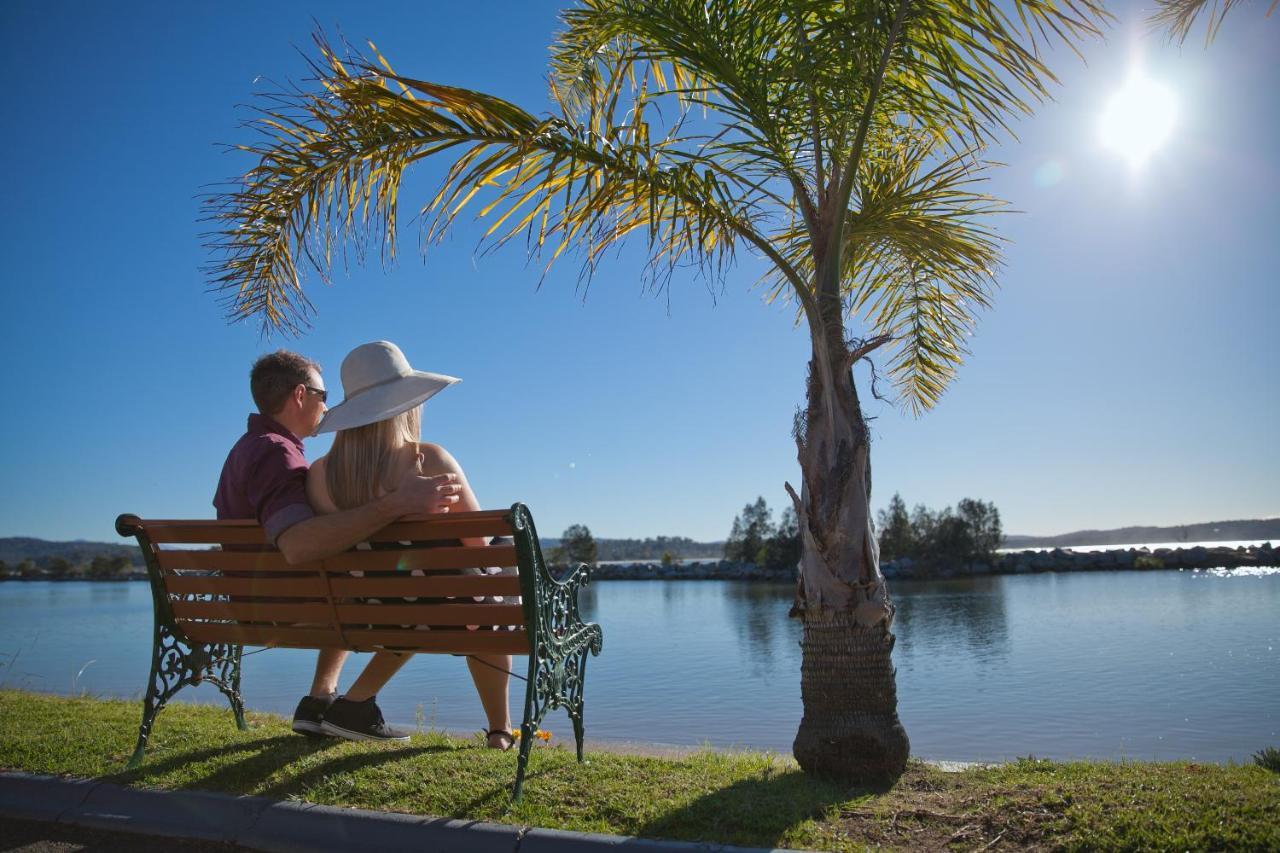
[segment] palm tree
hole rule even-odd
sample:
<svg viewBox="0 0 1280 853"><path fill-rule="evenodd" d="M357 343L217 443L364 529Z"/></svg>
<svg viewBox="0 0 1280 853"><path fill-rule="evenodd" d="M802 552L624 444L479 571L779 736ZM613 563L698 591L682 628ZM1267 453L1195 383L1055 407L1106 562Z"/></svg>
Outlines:
<svg viewBox="0 0 1280 853"><path fill-rule="evenodd" d="M1096 34L1107 16L1096 0L1021 0L999 5L981 0L586 0L565 13L548 75L554 112L540 117L495 96L402 76L378 53L339 52L317 35L316 87L272 96L253 122L255 140L237 147L257 160L241 180L208 201L217 261L210 274L233 319L260 319L267 331L304 329L312 309L302 290L303 267L326 277L336 250L378 242L385 260L396 254L398 191L404 170L424 158L449 158L442 186L422 205L428 242L443 235L462 210L478 206L492 247L521 235L548 265L573 248L590 277L609 248L633 233L647 242L650 273L662 287L683 263L720 275L742 249L768 260L767 297L789 300L812 338L805 408L796 414L795 437L802 477L799 493L788 483L804 545L793 614L803 620L802 718L793 751L804 770L850 780L894 778L906 764L909 742L899 720L891 657L893 606L882 575L871 520L869 443L852 367L880 347L889 347L885 370L905 407L918 415L936 403L966 354L965 341L979 309L989 306L1000 259L998 237L988 223L1002 203L981 192L983 147L1046 94L1052 75L1040 56L1044 46Z"/></svg>

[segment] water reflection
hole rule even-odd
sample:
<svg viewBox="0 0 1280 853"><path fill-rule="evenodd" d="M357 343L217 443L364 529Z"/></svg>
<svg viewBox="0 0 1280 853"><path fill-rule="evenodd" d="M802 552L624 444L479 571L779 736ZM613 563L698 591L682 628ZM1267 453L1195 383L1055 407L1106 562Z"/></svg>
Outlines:
<svg viewBox="0 0 1280 853"><path fill-rule="evenodd" d="M894 629L897 639L895 654L901 657L948 655L995 661L1006 659L1009 651L1008 624L1004 578L997 576L962 579L923 581L899 580L890 587L897 608Z"/></svg>
<svg viewBox="0 0 1280 853"><path fill-rule="evenodd" d="M794 586L790 584L744 583L725 585L725 597L730 621L739 640L749 648L752 673L757 674L772 667L775 654L784 646L798 643L800 638L800 624L787 615L792 602Z"/></svg>
<svg viewBox="0 0 1280 853"><path fill-rule="evenodd" d="M105 604L122 603L128 599L130 592L127 582L117 582L103 583L92 583L90 597L91 604Z"/></svg>

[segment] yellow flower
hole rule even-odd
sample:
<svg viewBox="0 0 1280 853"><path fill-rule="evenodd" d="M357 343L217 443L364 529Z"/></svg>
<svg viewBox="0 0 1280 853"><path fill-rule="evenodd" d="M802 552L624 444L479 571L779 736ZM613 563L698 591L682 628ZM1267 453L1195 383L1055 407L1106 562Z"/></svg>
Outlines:
<svg viewBox="0 0 1280 853"><path fill-rule="evenodd" d="M548 741L552 738L552 733L548 731L540 729L535 733L537 737L544 741Z"/></svg>

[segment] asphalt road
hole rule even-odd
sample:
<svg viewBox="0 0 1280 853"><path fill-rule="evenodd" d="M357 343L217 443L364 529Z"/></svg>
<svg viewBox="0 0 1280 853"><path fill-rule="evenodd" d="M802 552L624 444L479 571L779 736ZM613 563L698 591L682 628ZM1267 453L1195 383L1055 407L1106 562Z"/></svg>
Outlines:
<svg viewBox="0 0 1280 853"><path fill-rule="evenodd" d="M161 837L122 832L104 831L62 824L28 821L0 817L0 850L4 853L121 853L167 853L171 851L184 851L188 853L230 853L253 849L225 843Z"/></svg>

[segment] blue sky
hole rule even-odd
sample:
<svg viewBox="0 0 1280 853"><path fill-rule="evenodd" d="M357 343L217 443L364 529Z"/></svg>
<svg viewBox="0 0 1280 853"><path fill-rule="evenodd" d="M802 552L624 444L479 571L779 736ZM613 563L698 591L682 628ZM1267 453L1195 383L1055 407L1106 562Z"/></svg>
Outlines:
<svg viewBox="0 0 1280 853"><path fill-rule="evenodd" d="M474 1L465 4L227 3L199 6L4 3L0 8L6 200L0 242L0 341L6 366L0 440L0 535L112 540L115 515L207 517L218 471L250 408L246 373L256 354L284 345L319 359L335 392L342 356L358 343L383 338L399 343L416 366L465 379L427 405L423 435L453 450L488 507L526 501L547 536L580 521L600 536L682 535L722 539L741 505L759 495L780 508L783 480L799 481L789 426L802 396L808 337L786 309L762 304L756 263L746 253L721 286L679 277L665 294L646 293L632 253L603 268L584 299L570 263L542 284L517 245L477 258L474 227L465 226L423 260L408 250L393 270L353 264L329 289L312 279L315 327L300 339L261 340L256 325L227 325L202 279L198 194L246 166L214 143L244 141L242 107L274 80L300 78L314 20L356 42L370 37L404 74L493 92L541 111L546 103L543 76L558 4ZM1061 51L1053 63L1064 86L992 156L1008 164L989 188L1019 209L999 226L1011 242L994 309L980 318L967 364L938 407L920 420L872 400L875 507L898 491L911 504L947 505L969 495L996 502L1009 532L1046 534L1086 528L1280 515L1278 275L1280 222L1280 24L1254 5L1237 8L1207 51L1197 33L1182 49L1142 35L1142 7L1121 5L1106 41L1086 45L1087 66ZM1096 142L1097 117L1138 53L1180 101L1174 139L1137 174ZM439 172L427 167L405 184L404 199L421 198ZM324 453L328 440L312 439L309 455Z"/></svg>

